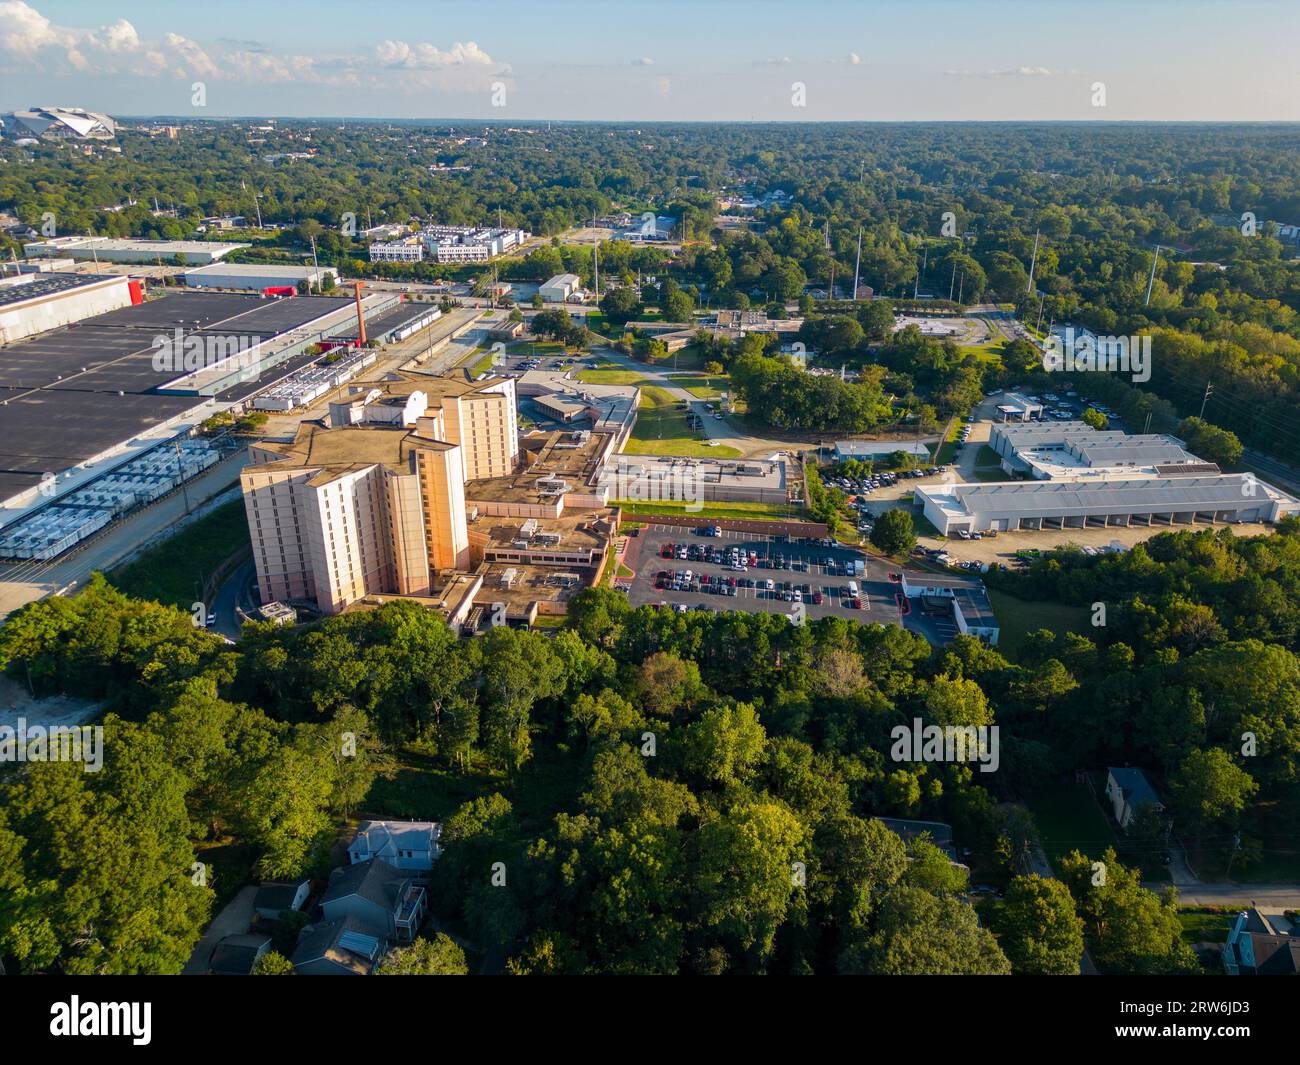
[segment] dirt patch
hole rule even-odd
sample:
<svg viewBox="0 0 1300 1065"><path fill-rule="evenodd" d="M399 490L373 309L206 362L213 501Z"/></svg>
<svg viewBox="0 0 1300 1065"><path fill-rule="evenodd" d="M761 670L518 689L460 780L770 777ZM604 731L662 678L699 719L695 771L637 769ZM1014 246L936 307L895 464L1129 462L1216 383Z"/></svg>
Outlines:
<svg viewBox="0 0 1300 1065"><path fill-rule="evenodd" d="M41 699L33 699L24 685L6 676L0 676L0 726L17 727L19 717L24 719L29 728L34 726L77 725L85 724L97 718L102 710L102 704L96 701L60 695Z"/></svg>

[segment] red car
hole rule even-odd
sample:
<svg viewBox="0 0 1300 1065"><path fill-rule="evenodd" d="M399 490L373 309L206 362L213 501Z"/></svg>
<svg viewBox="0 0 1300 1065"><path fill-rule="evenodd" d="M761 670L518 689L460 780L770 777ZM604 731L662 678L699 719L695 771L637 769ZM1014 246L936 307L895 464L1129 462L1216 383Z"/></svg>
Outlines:
<svg viewBox="0 0 1300 1065"><path fill-rule="evenodd" d="M819 592L814 592L812 598L812 602L816 605L822 604L824 599L823 593Z"/></svg>
<svg viewBox="0 0 1300 1065"><path fill-rule="evenodd" d="M853 609L862 609L862 603L861 599L856 597L849 600L847 605Z"/></svg>

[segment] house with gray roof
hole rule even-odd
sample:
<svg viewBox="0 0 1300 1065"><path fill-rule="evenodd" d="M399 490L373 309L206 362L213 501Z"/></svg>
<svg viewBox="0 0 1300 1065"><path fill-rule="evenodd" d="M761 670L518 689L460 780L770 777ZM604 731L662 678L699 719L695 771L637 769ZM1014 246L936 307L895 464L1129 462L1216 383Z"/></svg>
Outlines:
<svg viewBox="0 0 1300 1065"><path fill-rule="evenodd" d="M228 936L219 941L214 948L210 957L208 972L215 975L251 975L257 960L269 951L271 946L271 937L264 934L251 933Z"/></svg>
<svg viewBox="0 0 1300 1065"><path fill-rule="evenodd" d="M349 863L357 864L377 857L396 869L412 871L428 871L442 852L438 843L442 827L438 823L422 821L363 820L348 847Z"/></svg>
<svg viewBox="0 0 1300 1065"><path fill-rule="evenodd" d="M1141 769L1125 767L1109 767L1105 793L1112 803L1113 815L1121 828L1127 828L1132 818L1141 807L1151 805L1163 811L1163 806Z"/></svg>
<svg viewBox="0 0 1300 1065"><path fill-rule="evenodd" d="M425 888L409 875L377 857L365 861L337 868L332 871L329 884L320 900L320 905L327 921L352 917L390 939L409 941L414 938L427 910L427 897Z"/></svg>
<svg viewBox="0 0 1300 1065"><path fill-rule="evenodd" d="M305 975L370 975L388 949L385 936L351 915L336 919L318 922L303 929L291 960L297 973Z"/></svg>

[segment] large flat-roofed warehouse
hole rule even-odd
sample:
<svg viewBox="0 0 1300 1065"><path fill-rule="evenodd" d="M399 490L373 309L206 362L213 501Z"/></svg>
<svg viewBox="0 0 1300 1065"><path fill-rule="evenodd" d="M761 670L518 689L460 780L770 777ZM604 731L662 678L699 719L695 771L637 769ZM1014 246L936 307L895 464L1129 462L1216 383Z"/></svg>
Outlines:
<svg viewBox="0 0 1300 1065"><path fill-rule="evenodd" d="M247 243L147 239L143 238L113 238L93 236L65 236L23 244L26 258L65 257L81 261L96 261L126 263L160 263L173 266L178 257L187 265L203 265L216 262L234 250L251 246Z"/></svg>
<svg viewBox="0 0 1300 1065"><path fill-rule="evenodd" d="M28 508L63 493L65 482L80 482L92 467L122 461L185 431L235 399L264 388L311 356L293 351L320 336L311 325L353 311L351 299L307 296L276 300L237 294L177 293L135 305L125 306L0 348L0 524L7 524ZM174 339L177 329L186 335L228 343L231 338L252 337L264 342L283 336L292 358L233 383L223 392L165 394L162 389L181 375L175 367L159 359L158 338Z"/></svg>
<svg viewBox="0 0 1300 1065"><path fill-rule="evenodd" d="M327 274L337 281L338 273L333 267L317 267L290 265L242 264L221 262L188 270L182 275L187 288L213 288L263 292L269 288L296 287L302 280L314 287L319 287Z"/></svg>
<svg viewBox="0 0 1300 1065"><path fill-rule="evenodd" d="M1130 435L1119 431L1099 431L1078 420L1060 424L994 425L990 432L989 446L1001 457L1004 471L1014 474L1027 474L1038 479L1074 479L1135 473L1157 476L1161 467L1179 467L1178 472L1211 474L1219 472L1217 465L1204 462L1187 451L1179 439L1163 434Z"/></svg>
<svg viewBox="0 0 1300 1065"><path fill-rule="evenodd" d="M927 517L945 537L964 532L1032 530L1252 522L1269 522L1300 510L1299 502L1247 474L1218 474L1209 476L1184 475L1116 479L1041 481L1018 481L1003 483L951 484L916 488L915 493Z"/></svg>
<svg viewBox="0 0 1300 1065"><path fill-rule="evenodd" d="M10 344L23 338L140 301L138 285L133 287L129 279L123 276L82 275L70 273L25 273L0 280L0 344Z"/></svg>

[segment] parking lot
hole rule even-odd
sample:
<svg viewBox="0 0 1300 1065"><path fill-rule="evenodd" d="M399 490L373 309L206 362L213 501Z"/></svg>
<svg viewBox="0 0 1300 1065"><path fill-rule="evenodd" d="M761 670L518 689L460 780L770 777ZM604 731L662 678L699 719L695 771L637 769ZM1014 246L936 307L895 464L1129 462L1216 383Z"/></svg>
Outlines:
<svg viewBox="0 0 1300 1065"><path fill-rule="evenodd" d="M635 572L628 594L633 605L666 605L687 609L763 611L788 615L794 611L796 590L807 619L840 615L864 622L899 623L898 584L890 581L888 565L855 549L837 543L813 542L799 538L723 529L718 537L703 535L700 528L650 524L631 540L624 563ZM668 545L673 545L672 558L664 557ZM728 562L734 547L737 565ZM856 584L858 596L850 595L851 584ZM687 558L678 558L681 547L686 549ZM746 563L738 565L742 552Z"/></svg>

